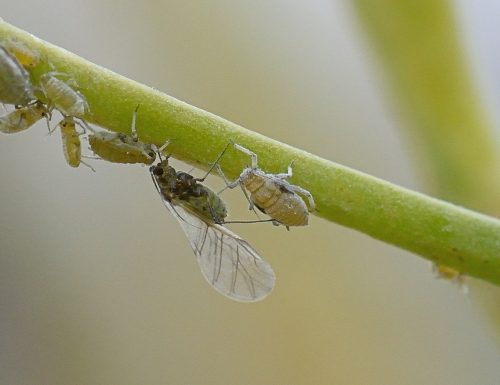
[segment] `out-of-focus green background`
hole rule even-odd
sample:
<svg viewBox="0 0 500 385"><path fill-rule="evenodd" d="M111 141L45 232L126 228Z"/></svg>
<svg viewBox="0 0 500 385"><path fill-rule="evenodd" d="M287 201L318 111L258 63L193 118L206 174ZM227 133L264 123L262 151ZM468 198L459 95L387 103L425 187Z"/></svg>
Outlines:
<svg viewBox="0 0 500 385"><path fill-rule="evenodd" d="M483 315L458 288L433 276L428 262L350 230L313 218L310 228L286 230L265 225L239 225L232 228L247 238L272 264L278 276L276 289L268 299L258 304L240 304L223 298L206 284L181 229L160 202L145 167L114 165L95 161L96 174L84 167L74 170L65 165L59 135L48 136L43 123L23 134L0 137L0 383L5 384L362 384L497 384L500 373L498 349ZM95 62L263 134L412 189L425 190L411 155L416 151L402 134L402 120L391 101L373 49L348 1L155 1L15 2L0 0L3 19ZM500 6L491 0L453 2L463 43L479 88L493 120L500 96L498 21ZM225 195L234 219L249 215L239 190Z"/></svg>

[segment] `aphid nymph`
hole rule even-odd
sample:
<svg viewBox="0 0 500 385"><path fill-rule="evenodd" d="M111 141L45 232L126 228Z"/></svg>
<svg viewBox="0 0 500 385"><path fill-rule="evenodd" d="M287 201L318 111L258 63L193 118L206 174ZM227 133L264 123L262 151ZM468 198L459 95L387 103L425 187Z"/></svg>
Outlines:
<svg viewBox="0 0 500 385"><path fill-rule="evenodd" d="M1 103L25 106L35 99L33 86L28 74L15 57L11 56L4 47L0 46L0 101Z"/></svg>
<svg viewBox="0 0 500 385"><path fill-rule="evenodd" d="M68 165L75 168L79 166L81 161L81 142L79 137L80 135L77 131L75 122L73 117L66 117L60 121L58 125L60 129L63 147L63 152Z"/></svg>
<svg viewBox="0 0 500 385"><path fill-rule="evenodd" d="M437 278L445 279L450 281L458 285L461 289L464 294L468 294L468 288L466 282L466 277L459 271L447 266L441 264L433 263L432 268L433 273L435 274Z"/></svg>
<svg viewBox="0 0 500 385"><path fill-rule="evenodd" d="M246 302L258 301L267 296L273 288L275 283L275 275L269 263L260 257L258 253L243 239L220 224L228 214L224 203L216 193L200 183L200 179L195 178L185 172L178 172L168 164L168 158L155 165L150 167L151 176L164 204L178 221L185 233L197 258L198 263L203 274L207 281L218 291L229 298Z"/></svg>
<svg viewBox="0 0 500 385"><path fill-rule="evenodd" d="M130 136L122 133L114 133L102 131L90 134L88 138L90 146L93 152L101 158L108 161L116 163L142 163L150 166L156 159L156 154L151 144L144 143L138 140L137 134L135 126L137 110L136 108L133 115L131 127L132 134Z"/></svg>
<svg viewBox="0 0 500 385"><path fill-rule="evenodd" d="M26 68L33 68L37 66L40 61L40 56L39 52L28 47L23 43L14 38L10 38L3 42L2 43L4 47L12 56L16 58L21 65Z"/></svg>
<svg viewBox="0 0 500 385"><path fill-rule="evenodd" d="M48 123L50 115L45 105L38 101L37 102L23 107L18 108L0 117L0 132L9 134L21 132L29 128L42 118L46 118Z"/></svg>
<svg viewBox="0 0 500 385"><path fill-rule="evenodd" d="M300 186L290 184L286 179L292 177L292 164L289 165L287 173L274 174L266 173L258 167L258 162L257 155L248 149L238 144L233 143L235 149L241 151L250 156L252 161L250 167L246 167L235 181L229 182L225 177L219 167L218 168L225 181L228 188L234 188L240 185L244 187L243 191L250 203L250 210L254 206L280 224L284 225L288 228L290 226L303 226L308 224L309 211L303 200L298 194L305 196L309 202L310 210L315 210L315 203L311 193ZM249 198L245 189L250 193ZM218 157L220 158L224 152Z"/></svg>
<svg viewBox="0 0 500 385"><path fill-rule="evenodd" d="M86 99L82 94L74 89L64 81L56 77L56 75L66 75L49 72L42 75L40 79L40 85L43 92L48 101L49 109L55 108L61 112L65 116L76 117L82 119L89 109Z"/></svg>

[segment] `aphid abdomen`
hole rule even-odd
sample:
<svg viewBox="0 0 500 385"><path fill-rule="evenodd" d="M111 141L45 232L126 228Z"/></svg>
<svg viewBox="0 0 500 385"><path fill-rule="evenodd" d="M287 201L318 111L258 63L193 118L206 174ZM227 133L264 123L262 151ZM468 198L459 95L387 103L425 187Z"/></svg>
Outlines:
<svg viewBox="0 0 500 385"><path fill-rule="evenodd" d="M0 46L0 102L7 104L21 105L25 106L31 101L35 99L33 88L28 74L26 71L15 58L10 55L4 48Z"/></svg>
<svg viewBox="0 0 500 385"><path fill-rule="evenodd" d="M308 211L307 207L301 198L296 194L288 190L282 181L276 179L271 175L260 175L252 173L247 176L243 182L245 187L250 193L250 198L255 205L263 212L282 224L288 226L304 226L308 224Z"/></svg>
<svg viewBox="0 0 500 385"><path fill-rule="evenodd" d="M297 195L287 191L283 191L274 202L265 209L265 213L277 221L286 226L304 226L308 224L308 210L302 199Z"/></svg>
<svg viewBox="0 0 500 385"><path fill-rule="evenodd" d="M201 217L208 223L223 224L227 215L226 206L219 196L209 189L199 183L195 188L192 189L192 193L189 191L185 192L181 198L175 192L174 194L177 198L178 204L181 202L190 208L194 212Z"/></svg>
<svg viewBox="0 0 500 385"><path fill-rule="evenodd" d="M208 201L210 205L210 213L212 217L213 222L220 224L224 223L225 219L227 215L227 211L226 207L224 203L219 196L212 191L207 189L208 193Z"/></svg>
<svg viewBox="0 0 500 385"><path fill-rule="evenodd" d="M87 103L84 97L63 81L57 78L52 73L45 73L40 79L40 83L47 99L49 100L49 104L52 105L60 111L63 115L83 118L88 109Z"/></svg>
<svg viewBox="0 0 500 385"><path fill-rule="evenodd" d="M79 167L81 160L81 144L78 132L76 131L75 124L73 118L64 118L59 124L61 135L63 147L63 151L67 162L71 167Z"/></svg>

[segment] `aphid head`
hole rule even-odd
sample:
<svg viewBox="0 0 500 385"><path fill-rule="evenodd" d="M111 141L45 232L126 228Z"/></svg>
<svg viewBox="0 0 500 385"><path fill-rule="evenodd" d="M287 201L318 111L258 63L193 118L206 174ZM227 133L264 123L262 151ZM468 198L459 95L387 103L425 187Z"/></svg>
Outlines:
<svg viewBox="0 0 500 385"><path fill-rule="evenodd" d="M251 167L246 167L241 173L239 179L241 181L244 183L250 176L254 174L257 169L255 169Z"/></svg>
<svg viewBox="0 0 500 385"><path fill-rule="evenodd" d="M164 171L163 167L162 166L163 161L156 165L152 165L149 169L150 173L155 176L157 177L161 177L163 175Z"/></svg>
<svg viewBox="0 0 500 385"><path fill-rule="evenodd" d="M176 179L176 173L175 169L168 164L168 159L164 159L166 160L163 160L157 164L150 167L150 173L154 176L158 178L166 177L169 178L173 176L174 179Z"/></svg>

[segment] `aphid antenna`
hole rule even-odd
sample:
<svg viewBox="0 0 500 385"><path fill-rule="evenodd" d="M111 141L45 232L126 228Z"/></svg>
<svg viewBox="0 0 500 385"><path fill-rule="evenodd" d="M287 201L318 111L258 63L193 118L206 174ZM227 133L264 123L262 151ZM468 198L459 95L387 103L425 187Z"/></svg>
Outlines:
<svg viewBox="0 0 500 385"><path fill-rule="evenodd" d="M159 155L161 155L165 149L171 142L171 139L168 139L164 144L157 149ZM167 158L171 156L169 154Z"/></svg>
<svg viewBox="0 0 500 385"><path fill-rule="evenodd" d="M140 106L140 104L138 104L135 109L132 116L131 131L131 135L133 140L136 141L138 140L137 130L136 129L136 123L137 113Z"/></svg>
<svg viewBox="0 0 500 385"><path fill-rule="evenodd" d="M96 170L89 164L80 160L80 163L91 169L95 174Z"/></svg>
<svg viewBox="0 0 500 385"><path fill-rule="evenodd" d="M50 71L46 73L43 75L41 76L47 76L45 75L56 77L61 77L74 81L74 79L72 79L70 75L64 72L57 71L51 66L52 71Z"/></svg>
<svg viewBox="0 0 500 385"><path fill-rule="evenodd" d="M196 181L203 182L214 169L214 168L218 168L216 169L220 170L220 168L219 164L220 160L227 150L232 142L231 140L225 147L223 151L219 154L215 161L211 163L211 166L203 178L195 178Z"/></svg>
<svg viewBox="0 0 500 385"><path fill-rule="evenodd" d="M83 128L85 133L86 133L86 130L90 131L92 134L96 134L98 131L96 130L91 126L83 119L79 118L77 118L76 122L79 126Z"/></svg>
<svg viewBox="0 0 500 385"><path fill-rule="evenodd" d="M161 163L162 160L163 162L162 156L165 156L165 160L167 160L170 158L171 154L164 154L163 151L170 143L170 139L169 139L161 146L159 148L154 144L151 145L153 150L154 151L156 152Z"/></svg>
<svg viewBox="0 0 500 385"><path fill-rule="evenodd" d="M59 124L59 123L53 126L55 127L51 128L50 125L50 120L47 120L48 134L49 136L52 135L52 134L57 128Z"/></svg>
<svg viewBox="0 0 500 385"><path fill-rule="evenodd" d="M82 155L81 158L93 160L103 160L102 158L93 156L86 155ZM90 147L89 150L91 150Z"/></svg>
<svg viewBox="0 0 500 385"><path fill-rule="evenodd" d="M50 125L51 114L46 115L47 116L45 116L47 128L48 128L48 133L50 136L52 132L51 131ZM49 115L50 115L50 117L48 116ZM55 128L54 129L55 131Z"/></svg>

